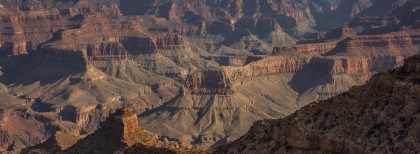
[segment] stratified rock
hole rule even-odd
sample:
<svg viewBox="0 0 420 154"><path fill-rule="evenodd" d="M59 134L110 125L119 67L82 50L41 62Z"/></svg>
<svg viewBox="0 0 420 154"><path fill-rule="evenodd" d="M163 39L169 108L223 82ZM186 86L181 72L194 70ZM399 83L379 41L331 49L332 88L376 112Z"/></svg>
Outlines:
<svg viewBox="0 0 420 154"><path fill-rule="evenodd" d="M294 54L298 53L300 54L317 55L321 55L330 51L336 47L336 43L316 43L316 42L312 44L299 44L291 46L278 47L274 47L272 53L273 55L286 54Z"/></svg>
<svg viewBox="0 0 420 154"><path fill-rule="evenodd" d="M336 48L325 54L326 55L346 55L377 56L383 56L392 55L396 56L400 55L406 57L418 53L418 49L420 45L419 40L419 29L410 29L379 35L365 35L355 36L342 41L338 43Z"/></svg>
<svg viewBox="0 0 420 154"><path fill-rule="evenodd" d="M191 73L187 79L185 84L185 88L183 90L183 94L204 94L225 95L232 95L233 93L231 82L223 68L209 68L211 69L207 69L198 71Z"/></svg>
<svg viewBox="0 0 420 154"><path fill-rule="evenodd" d="M114 132L112 133L123 138L127 137L127 135L138 130L138 125L137 116L134 112L133 114L133 109L125 108L123 108L118 110L114 113L109 115L105 121L101 122L100 126L101 124L102 129L112 131Z"/></svg>

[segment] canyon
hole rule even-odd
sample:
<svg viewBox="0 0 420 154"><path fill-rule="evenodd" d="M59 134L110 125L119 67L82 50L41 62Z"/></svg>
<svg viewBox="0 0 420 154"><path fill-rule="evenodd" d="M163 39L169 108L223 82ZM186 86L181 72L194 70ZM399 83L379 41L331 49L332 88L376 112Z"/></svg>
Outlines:
<svg viewBox="0 0 420 154"><path fill-rule="evenodd" d="M0 2L0 149L7 151L15 151L44 142L60 142L60 133L76 136L94 134L96 130L105 128L100 122L121 107L133 108L129 115L138 115L138 127L189 148L207 148L233 141L246 133L255 120L274 119L288 116L313 101L324 100L364 83L376 73L403 65L404 59L420 52L420 31L419 2L412 0L389 0L385 2L369 0L307 0L219 0L190 1L176 0L147 0L141 3L125 0L62 0L58 1L40 0L10 0ZM57 149L64 150L68 146L61 146Z"/></svg>

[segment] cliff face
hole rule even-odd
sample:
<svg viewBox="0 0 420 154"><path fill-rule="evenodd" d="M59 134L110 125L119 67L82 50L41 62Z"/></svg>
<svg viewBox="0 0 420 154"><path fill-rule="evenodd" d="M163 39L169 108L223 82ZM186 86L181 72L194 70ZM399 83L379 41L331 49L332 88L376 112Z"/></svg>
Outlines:
<svg viewBox="0 0 420 154"><path fill-rule="evenodd" d="M88 63L88 58L86 54L86 51L79 50L73 51L75 50L57 49L47 47L42 49L42 52L38 53L37 57L35 61L36 61L43 65L59 65L78 68L82 69L79 71L87 71Z"/></svg>
<svg viewBox="0 0 420 154"><path fill-rule="evenodd" d="M131 37L127 37L120 40L120 41L126 50L127 49L130 53L134 54L138 54L145 53L145 54L150 53L156 53L157 51L157 47L153 40L149 38Z"/></svg>
<svg viewBox="0 0 420 154"><path fill-rule="evenodd" d="M331 74L345 74L349 75L356 74L369 74L373 72L376 72L397 67L403 64L404 57L400 56L394 56L374 57L370 58L362 57L342 57L339 56L335 57L314 57L310 65L317 66L320 68L328 69ZM364 78L367 79L369 78Z"/></svg>
<svg viewBox="0 0 420 154"><path fill-rule="evenodd" d="M279 74L295 73L301 70L303 66L309 62L310 58L309 56L278 56L276 57L269 57L261 59L262 60L253 61L242 67L229 67L213 68L201 70L192 73L188 76L183 90L184 94L197 94L204 95L208 94L217 95L231 95L235 92L231 89L243 80L249 78Z"/></svg>
<svg viewBox="0 0 420 154"><path fill-rule="evenodd" d="M321 55L329 51L330 51L336 47L336 44L334 43L323 43L321 44L310 44L300 45L281 47L277 47L273 48L272 54L276 55L277 54L297 54L295 53L304 54L317 55Z"/></svg>
<svg viewBox="0 0 420 154"><path fill-rule="evenodd" d="M187 47L183 46L184 42L183 37L178 34L168 34L163 36L159 36L153 41L155 42L158 49L167 50L171 50L184 49Z"/></svg>
<svg viewBox="0 0 420 154"><path fill-rule="evenodd" d="M249 61L249 63L242 67L227 67L213 68L205 69L193 72L188 76L183 89L184 94L197 94L204 95L208 94L217 95L233 95L234 91L231 89L235 86L242 80L249 78L279 74L295 73L301 70L304 65L308 64L311 58L310 56L279 56L275 57L269 57L254 61Z"/></svg>
<svg viewBox="0 0 420 154"><path fill-rule="evenodd" d="M245 56L211 56L207 57L204 57L205 59L212 60L216 62L221 66L232 66L237 67L244 66L245 62L246 64L246 58L247 60L248 56L244 57Z"/></svg>
<svg viewBox="0 0 420 154"><path fill-rule="evenodd" d="M297 56L290 56L284 55L286 56L276 56L264 58L260 60L250 62L242 68L241 69L235 68L229 70L233 70L228 73L231 73L232 78L237 79L251 77L255 77L259 76L276 74L291 73L295 73L301 70L303 66L307 64L311 58L310 56L299 55Z"/></svg>
<svg viewBox="0 0 420 154"><path fill-rule="evenodd" d="M231 85L230 80L227 75L224 69L219 69L213 68L215 69L211 69L201 70L190 74L186 81L185 86L183 90L184 95L187 94L203 94L203 95L207 94L226 95L230 95L234 93L231 89Z"/></svg>
<svg viewBox="0 0 420 154"><path fill-rule="evenodd" d="M120 39L120 41L123 45L125 49L126 49L132 54L148 54L157 53L159 49L160 50L181 50L186 48L185 45L183 38L179 34L173 33L169 33L169 34L157 36L152 38L147 38L129 37Z"/></svg>
<svg viewBox="0 0 420 154"><path fill-rule="evenodd" d="M336 63L336 67L334 67L334 73L341 73L352 74L361 73L378 72L384 70L393 68L398 66L402 66L404 58L403 56L386 56L382 57L362 58L346 59L342 59Z"/></svg>
<svg viewBox="0 0 420 154"><path fill-rule="evenodd" d="M356 55L373 56L396 55L401 55L405 57L418 53L419 44L418 37L418 30L414 29L415 30L409 30L396 32L380 35L365 35L352 37L345 40L339 43L338 43L337 47L330 52L325 55ZM366 50L370 48L372 50Z"/></svg>
<svg viewBox="0 0 420 154"><path fill-rule="evenodd" d="M123 137L127 137L130 133L134 132L138 129L138 125L137 116L133 111L132 109L121 109L119 110L118 110L114 113L109 115L105 121L100 124L103 129L108 129L114 131L113 134Z"/></svg>
<svg viewBox="0 0 420 154"><path fill-rule="evenodd" d="M382 26L397 25L401 23L401 21L397 18L394 16L385 16L381 18L382 17L370 16L362 16L353 21L349 24L352 27L365 27L378 26Z"/></svg>
<svg viewBox="0 0 420 154"><path fill-rule="evenodd" d="M247 134L232 143L219 147L217 153L225 153L229 152L240 153L282 152L312 152L316 153L331 152L345 153L394 152L411 152L419 150L417 144L418 133L415 133L419 126L417 118L418 114L419 90L418 80L420 60L420 56L416 55L407 59L402 67L377 74L369 81L365 85L352 88L348 91L330 99L323 101L316 101L304 107L300 110L289 116L281 119L260 121L255 123Z"/></svg>
<svg viewBox="0 0 420 154"><path fill-rule="evenodd" d="M128 52L121 44L117 43L109 42L111 43L102 43L82 44L78 44L73 48L81 49L86 52L88 60L91 61L97 61L118 60L127 60L132 59L131 55Z"/></svg>

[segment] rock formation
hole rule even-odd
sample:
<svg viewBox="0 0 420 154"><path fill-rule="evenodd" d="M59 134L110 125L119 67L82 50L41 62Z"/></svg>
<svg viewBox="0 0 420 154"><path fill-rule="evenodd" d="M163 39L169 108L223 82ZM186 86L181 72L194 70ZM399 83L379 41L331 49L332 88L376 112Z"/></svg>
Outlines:
<svg viewBox="0 0 420 154"><path fill-rule="evenodd" d="M132 109L123 109L125 108L117 110L115 113L110 114L105 121L101 122L101 128L94 133L84 138L79 141L74 145L65 151L72 153L113 153L122 152L125 148L130 147L136 143L140 143L155 142L154 146L159 146L158 139L142 130L138 129L137 115L133 111Z"/></svg>
<svg viewBox="0 0 420 154"><path fill-rule="evenodd" d="M46 153L199 153L206 152L203 150L191 150L179 148L179 143L166 141L166 142L159 140L157 136L140 129L138 127L137 115L133 111L133 109L127 108L122 108L109 115L106 120L101 122L101 128L89 135L81 138L73 135L58 132L53 136L43 143L23 150L22 153L37 153L41 154Z"/></svg>

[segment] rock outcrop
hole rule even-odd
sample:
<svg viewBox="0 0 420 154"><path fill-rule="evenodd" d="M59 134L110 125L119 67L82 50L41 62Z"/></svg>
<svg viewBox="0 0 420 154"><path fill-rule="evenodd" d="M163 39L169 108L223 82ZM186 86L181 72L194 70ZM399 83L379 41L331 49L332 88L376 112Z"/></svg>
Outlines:
<svg viewBox="0 0 420 154"><path fill-rule="evenodd" d="M195 72L191 73L187 79L185 84L185 88L183 90L183 94L199 94L206 95L204 94L225 95L231 95L233 94L233 90L231 88L231 82L223 68L211 68L209 69L202 70Z"/></svg>
<svg viewBox="0 0 420 154"><path fill-rule="evenodd" d="M138 127L137 115L133 111L133 109L127 108L121 108L107 117L106 120L101 122L101 128L91 134L84 137L81 137L69 134L58 132L46 141L36 146L27 148L22 151L22 153L37 153L41 154L48 153L202 153L207 151L205 150L189 150L182 148L180 148L177 142L169 141L168 140L162 141L156 136Z"/></svg>
<svg viewBox="0 0 420 154"><path fill-rule="evenodd" d="M248 77L254 77L266 75L280 74L291 73L295 73L299 71L303 68L303 66L307 64L311 58L310 56L304 55L283 55L281 56L275 56L264 58L260 60L251 62L244 66L238 73L234 72L233 73L234 78L237 78L241 76Z"/></svg>
<svg viewBox="0 0 420 154"><path fill-rule="evenodd" d="M299 71L307 64L308 64L311 58L310 56L298 55L300 56L279 56L267 57L254 61L249 60L249 63L242 67L227 67L209 68L200 70L193 72L188 76L183 89L183 94L195 94L204 95L208 94L215 95L233 95L234 93L233 88L242 80L249 78L279 74L295 73Z"/></svg>
<svg viewBox="0 0 420 154"><path fill-rule="evenodd" d="M123 152L125 148L130 147L136 143L144 143L151 142L160 143L157 138L150 134L147 134L144 130L139 130L138 125L137 116L132 109L124 108L123 109L119 109L114 113L110 114L105 121L101 122L101 128L94 133L82 139L72 146L66 150L66 152L75 153L110 153ZM160 146L157 143L156 146Z"/></svg>

